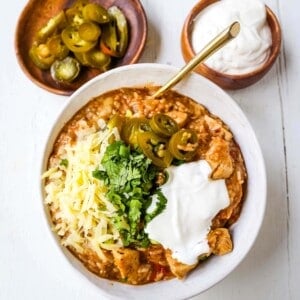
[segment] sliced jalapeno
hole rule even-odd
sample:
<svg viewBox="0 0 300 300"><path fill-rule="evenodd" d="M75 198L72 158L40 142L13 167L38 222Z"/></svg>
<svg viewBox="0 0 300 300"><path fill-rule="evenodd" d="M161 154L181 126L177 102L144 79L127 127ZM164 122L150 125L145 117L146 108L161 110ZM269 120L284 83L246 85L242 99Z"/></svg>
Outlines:
<svg viewBox="0 0 300 300"><path fill-rule="evenodd" d="M121 10L117 7L113 6L108 9L109 16L115 20L115 21L117 32L118 41L117 42L117 55L118 57L122 57L124 55L128 45L128 28L126 19L124 15Z"/></svg>
<svg viewBox="0 0 300 300"><path fill-rule="evenodd" d="M195 153L198 146L198 139L197 135L193 130L187 129L182 129L172 135L171 139L170 139L168 148L171 153L176 159L183 160L187 161L192 159Z"/></svg>
<svg viewBox="0 0 300 300"><path fill-rule="evenodd" d="M67 83L72 82L78 75L80 71L80 66L79 62L75 59L71 57L66 57L66 58L62 60L58 60L53 63L50 70L52 78L56 81Z"/></svg>
<svg viewBox="0 0 300 300"><path fill-rule="evenodd" d="M43 70L46 70L50 68L52 64L55 60L55 55L52 54L47 44L38 44L40 45L35 44L30 48L29 53L29 55L34 64L39 68Z"/></svg>
<svg viewBox="0 0 300 300"><path fill-rule="evenodd" d="M82 24L78 27L78 29L79 37L84 40L88 42L93 42L97 41L101 33L101 30L99 26L94 23L90 22L86 22Z"/></svg>
<svg viewBox="0 0 300 300"><path fill-rule="evenodd" d="M80 37L79 31L79 27L75 26L68 26L63 30L61 35L62 39L65 44L71 51L76 52L86 52L92 49L96 45L97 41L90 42L85 40Z"/></svg>
<svg viewBox="0 0 300 300"><path fill-rule="evenodd" d="M105 54L99 50L95 49L90 50L90 51L83 53L84 60L87 62L88 66L95 68L102 69L100 70L105 71L107 70L109 66L111 61L111 57L110 56Z"/></svg>
<svg viewBox="0 0 300 300"><path fill-rule="evenodd" d="M74 25L79 25L85 22L85 20L83 16L83 8L90 2L87 0L76 0L73 5L69 8L65 12L67 20L68 20L69 24Z"/></svg>
<svg viewBox="0 0 300 300"><path fill-rule="evenodd" d="M84 7L82 11L83 15L84 18L89 21L93 21L101 24L106 23L107 23L110 21L110 17L107 10L105 8L98 4L94 3L90 3L85 6Z"/></svg>
<svg viewBox="0 0 300 300"><path fill-rule="evenodd" d="M80 63L81 64L84 66L90 67L89 66L89 62L88 62L86 57L85 52L74 52L74 55L75 57Z"/></svg>
<svg viewBox="0 0 300 300"><path fill-rule="evenodd" d="M144 118L127 118L121 132L121 137L126 143L131 145L133 146L137 146L138 142L137 137L138 133L150 130L149 121L148 119Z"/></svg>
<svg viewBox="0 0 300 300"><path fill-rule="evenodd" d="M125 119L124 117L117 114L115 115L113 115L108 122L107 126L108 126L109 129L115 128L115 126L118 130L120 134L122 131L122 129L125 123Z"/></svg>
<svg viewBox="0 0 300 300"><path fill-rule="evenodd" d="M47 38L54 34L57 29L62 29L67 23L66 17L64 11L61 11L55 16L50 19L45 26L40 29L37 33L37 40L40 42L44 42L48 39Z"/></svg>
<svg viewBox="0 0 300 300"><path fill-rule="evenodd" d="M165 140L151 132L147 131L149 132L139 132L137 136L138 145L146 156L150 159L152 160L153 164L159 167L164 168L170 166L173 158L171 154L167 148L167 143Z"/></svg>
<svg viewBox="0 0 300 300"><path fill-rule="evenodd" d="M102 34L100 42L100 45L101 51L108 55L116 57L118 56L117 48L118 46L118 41L116 24L114 20L113 20L109 23L104 25L102 29Z"/></svg>
<svg viewBox="0 0 300 300"><path fill-rule="evenodd" d="M69 52L69 50L65 44L63 42L60 35L56 35L51 37L47 40L47 45L51 54L53 54L55 57L56 58L61 60L68 56Z"/></svg>
<svg viewBox="0 0 300 300"><path fill-rule="evenodd" d="M174 133L178 131L178 126L175 120L170 117L167 115L159 113L159 114L154 115L151 119L150 122L151 129L158 135L164 137L169 137L173 135Z"/></svg>
<svg viewBox="0 0 300 300"><path fill-rule="evenodd" d="M82 15L82 12L77 9L71 8L70 8L66 10L65 14L69 24L74 26L78 26L84 23L85 21L85 20Z"/></svg>

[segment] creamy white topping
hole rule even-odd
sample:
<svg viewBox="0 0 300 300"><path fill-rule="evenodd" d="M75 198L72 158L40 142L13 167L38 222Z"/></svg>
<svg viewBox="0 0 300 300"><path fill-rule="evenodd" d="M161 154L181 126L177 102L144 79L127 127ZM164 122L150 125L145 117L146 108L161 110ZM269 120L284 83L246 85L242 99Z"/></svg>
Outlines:
<svg viewBox="0 0 300 300"><path fill-rule="evenodd" d="M241 26L240 32L237 37L211 56L205 63L210 67L218 71L229 74L242 74L253 71L261 66L267 59L269 55L272 42L271 32L266 19L266 10L264 4L257 0L222 0L210 5L201 12L194 21L194 29L192 35L192 44L195 52L199 52L207 43L219 33L235 21L239 22Z"/></svg>
<svg viewBox="0 0 300 300"><path fill-rule="evenodd" d="M173 166L168 168L169 178L166 184L162 185L162 191L168 200L165 210L151 221L147 226L145 230L151 239L156 241L172 251L172 256L181 262L190 265L196 263L199 255L211 252L207 240L207 235L210 229L212 219L222 209L228 206L230 202L226 185L224 180L211 180L209 177L211 169L208 163L204 159L196 162L186 163L179 166Z"/></svg>

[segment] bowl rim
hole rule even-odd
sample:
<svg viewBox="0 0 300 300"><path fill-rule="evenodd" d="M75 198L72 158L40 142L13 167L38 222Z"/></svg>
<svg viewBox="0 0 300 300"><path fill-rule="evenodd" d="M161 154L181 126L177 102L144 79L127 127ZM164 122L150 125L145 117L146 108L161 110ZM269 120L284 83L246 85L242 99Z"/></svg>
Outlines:
<svg viewBox="0 0 300 300"><path fill-rule="evenodd" d="M73 94L77 89L72 88L67 89L51 86L44 82L40 80L30 72L26 64L24 59L22 57L19 44L20 42L18 38L23 31L22 22L20 22L26 15L31 8L32 4L35 0L29 0L25 5L22 10L16 22L16 28L14 34L14 49L16 58L19 65L24 74L35 84L39 87L46 91L59 95L65 96L69 96ZM130 0L137 6L140 16L142 20L141 24L144 29L142 32L141 38L136 52L132 54L132 58L128 64L135 64L140 58L144 50L146 43L148 32L148 23L146 13L141 1L139 0ZM91 78L93 78L107 71L98 74ZM85 81L79 88L86 83Z"/></svg>
<svg viewBox="0 0 300 300"><path fill-rule="evenodd" d="M250 77L254 77L262 73L267 69L268 70L274 63L279 53L281 48L282 36L280 24L277 17L271 9L265 4L267 16L267 23L270 19L274 22L276 30L272 30L272 41L273 39L273 32L277 32L275 43L272 44L272 50L268 58L263 65L253 71L241 74L227 74L216 70L208 66L204 63L201 64L201 66L205 72L210 73L215 76L221 77L225 77L229 79L236 80L248 79ZM199 13L210 5L221 0L201 0L195 4L188 14L184 22L181 34L182 47L182 51L184 47L189 56L192 57L196 55L195 51L193 49L191 41L191 28L195 19Z"/></svg>
<svg viewBox="0 0 300 300"><path fill-rule="evenodd" d="M73 273L80 279L90 283L90 287L111 299L124 299L124 293L130 297L127 299L138 299L142 296L146 299L153 299L154 295L158 299L181 299L194 296L205 291L224 279L227 276L240 264L249 252L256 240L262 224L266 207L266 174L265 165L261 149L251 125L241 109L238 105L226 92L203 76L196 74L191 74L191 78L201 81L211 89L215 89L222 94L228 103L233 108L235 112L240 114L251 136L251 144L254 148L261 180L261 186L260 197L262 201L257 211L256 219L256 223L251 225L252 234L245 239L246 245L237 258L226 270L221 270L221 272L203 288L199 288L194 284L190 284L187 279L183 282L172 280L139 286L130 286L125 284L114 282L100 278L92 274L90 278L83 272L77 270ZM92 88L96 84L106 80L118 73L125 73L134 70L143 72L154 71L160 71L177 74L179 68L163 64L149 63L142 63L140 64L128 65L116 68L99 75L83 85L72 95L62 108L60 112L55 119L47 135L46 141L42 150L42 158L40 162L40 175L45 171L47 161L51 152L49 146L52 150L53 143L58 135L53 136L55 131L59 132L65 123L65 120L59 127L58 125L67 113L68 109L76 99L78 100L85 91ZM72 262L69 251L60 245L59 239L55 233L51 231L51 224L48 211L44 201L43 181L39 178L40 203L44 216L44 224L47 228L48 234L51 235L51 240L55 242L56 247L61 255L64 255L68 263L64 267L80 269L80 261ZM160 290L161 285L170 283L171 288L168 291ZM151 297L147 298L143 287L150 288ZM99 280L109 288L105 289L96 285ZM170 298L170 292L177 288L175 295ZM132 85L128 84L128 86L138 86ZM109 291L114 292L115 294L110 293ZM249 197L245 194L245 198ZM238 221L233 227L238 224ZM243 213L242 209L241 218ZM81 105L82 106L88 101Z"/></svg>

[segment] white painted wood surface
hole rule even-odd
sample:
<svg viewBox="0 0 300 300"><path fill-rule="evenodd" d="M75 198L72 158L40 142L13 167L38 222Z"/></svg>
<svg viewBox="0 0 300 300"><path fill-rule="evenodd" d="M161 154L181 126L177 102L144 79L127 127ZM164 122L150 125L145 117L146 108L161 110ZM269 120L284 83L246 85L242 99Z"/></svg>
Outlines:
<svg viewBox="0 0 300 300"><path fill-rule="evenodd" d="M79 277L69 270L59 269L65 262L54 245L42 214L38 188L39 164L42 148L51 125L68 98L51 94L34 85L23 73L17 64L14 51L14 33L18 17L27 0L12 0L3 2L0 12L1 61L0 76L0 268L0 300L21 299L101 299L98 290L91 285L89 289L82 285ZM229 93L240 105L248 117L256 132L264 154L268 178L268 201L265 219L259 236L251 252L235 271L219 284L195 298L199 300L240 299L300 299L300 237L300 160L299 156L300 142L300 39L298 27L300 5L297 0L266 0L266 4L270 6L280 19L283 33L283 45L280 57L270 72L258 83L248 88ZM140 61L164 63L179 66L183 64L180 48L180 32L184 19L196 0L142 0L149 21L149 34L146 49Z"/></svg>

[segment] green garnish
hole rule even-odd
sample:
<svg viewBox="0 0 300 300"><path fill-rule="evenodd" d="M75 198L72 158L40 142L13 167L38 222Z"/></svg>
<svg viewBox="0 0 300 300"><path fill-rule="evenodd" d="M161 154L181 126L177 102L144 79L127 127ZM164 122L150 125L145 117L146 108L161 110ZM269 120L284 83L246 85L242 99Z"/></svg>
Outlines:
<svg viewBox="0 0 300 300"><path fill-rule="evenodd" d="M103 169L98 169L93 172L93 176L99 180L103 180L108 189L107 196L117 209L117 214L113 220L113 224L120 233L125 247L131 244L143 247L147 247L150 242L148 237L144 230L145 223L150 221L156 216L164 210L167 200L157 186L156 179L160 171L158 168L153 165L151 160L147 158L144 154L135 149L131 149L123 141L116 141L108 146L101 162ZM155 193L157 196L156 206L151 213L147 213L147 209L152 202L152 198Z"/></svg>
<svg viewBox="0 0 300 300"><path fill-rule="evenodd" d="M172 165L177 166L179 166L185 163L185 161L183 160L181 160L174 158L172 162Z"/></svg>
<svg viewBox="0 0 300 300"><path fill-rule="evenodd" d="M60 163L61 167L62 166L68 167L68 163L69 163L67 159L62 159Z"/></svg>
<svg viewBox="0 0 300 300"><path fill-rule="evenodd" d="M147 214L145 218L145 219L147 223L149 222L155 217L162 212L165 208L167 203L167 199L160 190L157 190L155 194L157 195L157 199L156 206L152 213Z"/></svg>

